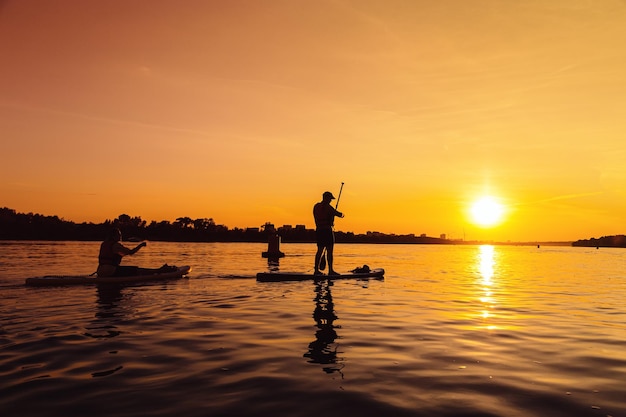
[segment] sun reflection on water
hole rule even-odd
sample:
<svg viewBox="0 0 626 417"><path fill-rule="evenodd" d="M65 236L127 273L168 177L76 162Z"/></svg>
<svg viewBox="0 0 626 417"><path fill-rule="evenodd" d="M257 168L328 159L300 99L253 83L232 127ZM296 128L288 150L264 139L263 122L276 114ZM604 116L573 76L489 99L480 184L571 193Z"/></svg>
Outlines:
<svg viewBox="0 0 626 417"><path fill-rule="evenodd" d="M491 316L491 312L495 307L495 301L493 297L492 290L495 267L496 267L494 246L490 245L482 245L479 247L478 262L478 268L482 282L482 295L479 299L483 305L483 309L480 315L484 319L486 329L493 330L498 327L487 322Z"/></svg>

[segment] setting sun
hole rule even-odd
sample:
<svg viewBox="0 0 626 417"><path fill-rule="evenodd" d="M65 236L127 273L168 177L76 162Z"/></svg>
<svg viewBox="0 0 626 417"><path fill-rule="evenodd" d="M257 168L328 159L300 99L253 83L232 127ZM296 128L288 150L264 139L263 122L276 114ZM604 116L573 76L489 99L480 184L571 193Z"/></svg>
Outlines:
<svg viewBox="0 0 626 417"><path fill-rule="evenodd" d="M470 213L472 221L474 224L484 227L491 227L501 223L504 212L504 207L494 197L488 196L484 196L474 202L470 209Z"/></svg>

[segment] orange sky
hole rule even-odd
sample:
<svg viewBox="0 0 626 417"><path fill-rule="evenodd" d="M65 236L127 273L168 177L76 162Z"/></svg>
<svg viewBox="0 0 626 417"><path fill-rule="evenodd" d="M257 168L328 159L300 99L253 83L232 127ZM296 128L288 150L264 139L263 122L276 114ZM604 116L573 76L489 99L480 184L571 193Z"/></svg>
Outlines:
<svg viewBox="0 0 626 417"><path fill-rule="evenodd" d="M335 223L337 231L444 234L454 238L510 240L568 240L626 233L626 2L619 0L525 0L443 0L197 1L181 0L0 0L0 207L63 217L68 220L101 222L123 213L149 220L173 220L178 217L210 218L229 227L256 227L265 223L313 225L311 210L325 189L337 193L342 180L345 184L339 207L347 216ZM499 226L485 230L472 225L465 215L471 202L487 192L506 204L506 217Z"/></svg>

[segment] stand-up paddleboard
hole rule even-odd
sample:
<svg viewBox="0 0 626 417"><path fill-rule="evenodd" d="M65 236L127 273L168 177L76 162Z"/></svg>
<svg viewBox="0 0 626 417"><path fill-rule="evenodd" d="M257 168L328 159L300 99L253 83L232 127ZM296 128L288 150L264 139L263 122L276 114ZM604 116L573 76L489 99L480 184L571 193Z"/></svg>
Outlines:
<svg viewBox="0 0 626 417"><path fill-rule="evenodd" d="M134 283L150 281L155 281L173 279L182 277L190 272L192 268L189 266L181 266L172 271L143 275L111 277L70 276L44 276L27 278L24 283L28 286L55 286L68 285L91 284L115 284Z"/></svg>
<svg viewBox="0 0 626 417"><path fill-rule="evenodd" d="M384 269L380 268L378 268L360 272L360 271L345 273L338 275L317 275L310 273L278 272L265 272L257 273L257 280L262 282L300 281L309 280L318 281L328 279L332 280L343 279L362 279L369 278L382 279L384 276Z"/></svg>

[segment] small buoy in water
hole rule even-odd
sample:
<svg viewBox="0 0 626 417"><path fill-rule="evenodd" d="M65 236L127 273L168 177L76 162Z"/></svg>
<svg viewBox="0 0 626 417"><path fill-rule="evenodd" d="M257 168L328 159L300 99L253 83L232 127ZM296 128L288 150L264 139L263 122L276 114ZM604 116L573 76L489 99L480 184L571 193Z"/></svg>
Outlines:
<svg viewBox="0 0 626 417"><path fill-rule="evenodd" d="M280 243L281 239L277 232L269 235L268 242L268 249L266 252L262 252L262 257L267 258L278 258L283 257L286 255L280 251Z"/></svg>

